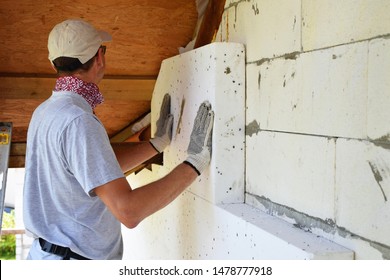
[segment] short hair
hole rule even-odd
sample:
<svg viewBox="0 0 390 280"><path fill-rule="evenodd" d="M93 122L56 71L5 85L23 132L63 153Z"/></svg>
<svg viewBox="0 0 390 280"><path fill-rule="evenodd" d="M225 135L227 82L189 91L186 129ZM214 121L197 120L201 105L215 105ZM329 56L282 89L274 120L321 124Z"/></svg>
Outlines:
<svg viewBox="0 0 390 280"><path fill-rule="evenodd" d="M64 57L59 57L52 61L53 64L58 74L72 74L78 71L87 71L91 68L94 61L95 56L93 57L84 64L82 64L78 58Z"/></svg>

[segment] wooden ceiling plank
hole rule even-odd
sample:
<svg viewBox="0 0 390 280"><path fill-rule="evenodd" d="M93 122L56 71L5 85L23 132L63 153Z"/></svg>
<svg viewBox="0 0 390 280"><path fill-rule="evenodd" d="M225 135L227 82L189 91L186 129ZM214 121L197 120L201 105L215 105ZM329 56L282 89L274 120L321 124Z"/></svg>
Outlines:
<svg viewBox="0 0 390 280"><path fill-rule="evenodd" d="M0 7L0 37L2 41L0 48L0 72L52 74L53 71L48 60L47 41L49 33L55 24L69 18L81 18L93 24L96 28L105 30L111 33L113 40L107 44L106 62L107 62L106 74L115 75L157 75L163 59L178 54L178 48L187 45L192 39L197 20L196 4L194 0L178 0L172 1L150 0L138 0L134 1L122 0L68 0L58 1L36 0L18 0L17 5L12 1L2 1Z"/></svg>

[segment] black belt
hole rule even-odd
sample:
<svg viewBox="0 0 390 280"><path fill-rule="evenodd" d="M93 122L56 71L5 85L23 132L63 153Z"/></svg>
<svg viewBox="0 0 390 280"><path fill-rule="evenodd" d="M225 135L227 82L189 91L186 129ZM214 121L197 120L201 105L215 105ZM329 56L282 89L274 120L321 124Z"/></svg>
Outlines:
<svg viewBox="0 0 390 280"><path fill-rule="evenodd" d="M78 254L70 250L70 248L64 247L57 245L51 243L41 238L39 238L39 242L43 251L57 255L61 256L65 260L70 260L70 258L80 260L91 260Z"/></svg>

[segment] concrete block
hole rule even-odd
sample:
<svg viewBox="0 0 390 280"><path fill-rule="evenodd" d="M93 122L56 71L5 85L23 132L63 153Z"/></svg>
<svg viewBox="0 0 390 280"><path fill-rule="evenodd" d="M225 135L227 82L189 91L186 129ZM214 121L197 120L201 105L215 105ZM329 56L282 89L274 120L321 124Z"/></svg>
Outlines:
<svg viewBox="0 0 390 280"><path fill-rule="evenodd" d="M368 137L373 140L390 142L390 128L389 124L390 114L389 106L390 102L390 81L389 77L390 69L390 39L383 39L372 40L369 44L368 75L368 111L367 115Z"/></svg>
<svg viewBox="0 0 390 280"><path fill-rule="evenodd" d="M201 103L206 100L210 102L215 113L213 136L212 159L209 168L191 185L190 190L204 198L215 203L232 203L243 202L244 197L245 125L245 50L243 44L233 43L214 43L204 47L167 59L163 61L155 87L152 100L152 136L155 130L154 126L158 118L163 96L168 92L171 96L171 111L174 115L173 138L171 144L164 152L164 164L168 169L172 169L177 165L185 160L187 156L187 150L195 116Z"/></svg>
<svg viewBox="0 0 390 280"><path fill-rule="evenodd" d="M255 197L264 198L306 214L324 220L329 219L334 220L334 187L335 141L331 138L309 136L293 134L269 132L262 131L251 136L247 136L247 153L246 192ZM254 203L253 206L259 206Z"/></svg>
<svg viewBox="0 0 390 280"><path fill-rule="evenodd" d="M370 142L353 140L338 139L336 146L336 180L337 192L336 194L337 224L356 235L363 237L371 243L371 246L375 246L375 242L383 244L390 244L390 226L389 222L390 216L390 151L389 147L376 145Z"/></svg>
<svg viewBox="0 0 390 280"><path fill-rule="evenodd" d="M330 136L337 136L351 138L367 138L366 128L367 84L367 57L368 49L367 42L351 45L338 47L314 52L304 53L293 58L289 59L280 58L271 60L262 64L257 78L251 77L258 80L260 95L260 104L254 104L261 108L255 113L260 123L261 129ZM248 112L248 120L253 118Z"/></svg>
<svg viewBox="0 0 390 280"><path fill-rule="evenodd" d="M245 44L247 49L247 61L250 62L282 55L293 52L300 51L301 47L301 42L300 38L301 30L300 20L301 16L301 0L254 0L250 1L246 1L226 3L225 7L228 7L223 16L219 30L215 39L221 41L239 42Z"/></svg>
<svg viewBox="0 0 390 280"><path fill-rule="evenodd" d="M302 45L304 51L312 50L359 41L380 36L390 34L390 2L386 0L345 0L341 1L337 0L319 0L315 1L309 0L302 0Z"/></svg>
<svg viewBox="0 0 390 280"><path fill-rule="evenodd" d="M246 134L250 136L259 132L260 131L261 111L262 110L260 106L261 102L260 92L261 68L255 64L247 64L246 69L246 116L247 114L246 121Z"/></svg>

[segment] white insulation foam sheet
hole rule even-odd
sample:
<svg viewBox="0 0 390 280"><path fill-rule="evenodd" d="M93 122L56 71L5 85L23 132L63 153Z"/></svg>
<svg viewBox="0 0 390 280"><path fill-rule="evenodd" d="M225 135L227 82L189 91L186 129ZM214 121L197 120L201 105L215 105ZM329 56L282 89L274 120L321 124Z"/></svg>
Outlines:
<svg viewBox="0 0 390 280"><path fill-rule="evenodd" d="M195 116L201 103L205 101L210 102L215 115L213 131L212 158L209 168L202 173L189 189L193 193L213 203L234 203L243 202L244 198L245 110L245 50L243 44L231 43L213 43L208 45L176 56L163 61L160 70L153 94L152 101L152 136L155 131L155 124L158 119L162 100L166 93L171 94L171 111L174 115L173 136L171 144L164 152L164 167L170 170L186 159L188 146Z"/></svg>

